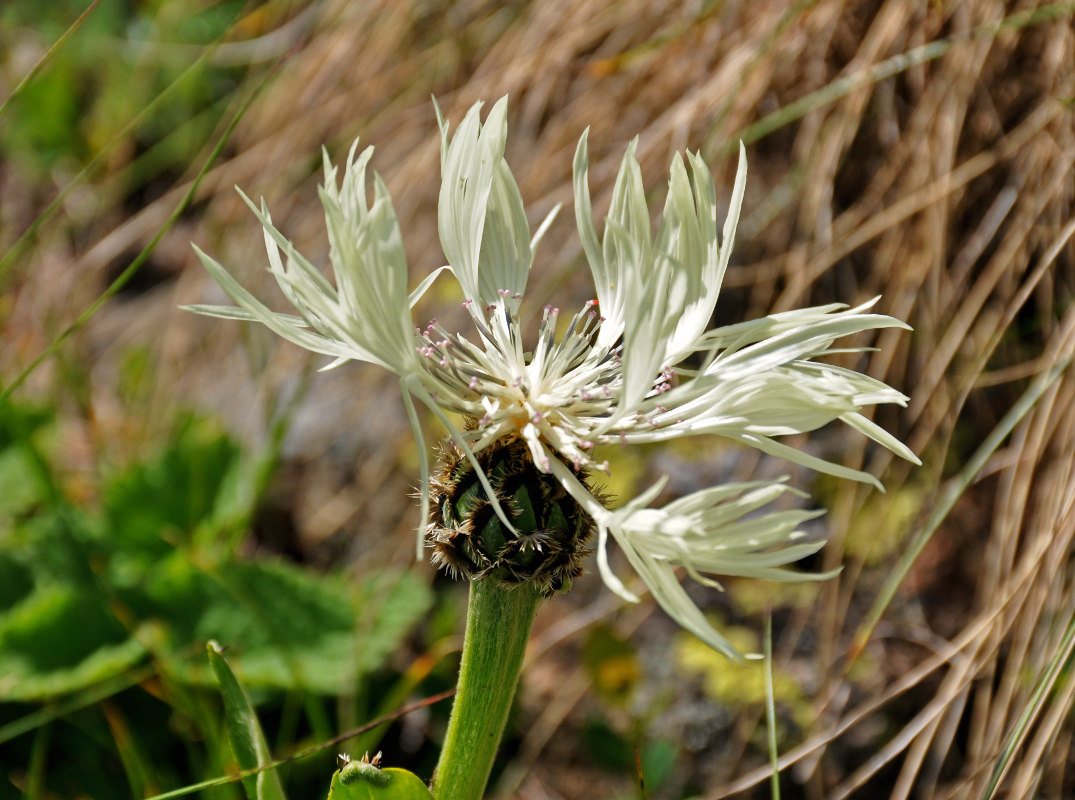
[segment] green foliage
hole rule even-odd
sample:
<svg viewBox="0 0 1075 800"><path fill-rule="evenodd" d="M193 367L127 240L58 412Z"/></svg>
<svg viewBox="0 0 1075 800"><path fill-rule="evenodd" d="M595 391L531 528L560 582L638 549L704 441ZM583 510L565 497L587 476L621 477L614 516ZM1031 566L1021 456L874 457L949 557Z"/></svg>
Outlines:
<svg viewBox="0 0 1075 800"><path fill-rule="evenodd" d="M80 587L67 587L49 581L38 587L3 617L0 627L0 672L4 677L3 695L12 700L44 699L82 688L119 674L142 659L146 653L138 641L129 636L102 601L98 594Z"/></svg>
<svg viewBox="0 0 1075 800"><path fill-rule="evenodd" d="M250 688L297 688L325 694L346 693L364 676L381 666L430 606L430 591L413 576L377 575L351 586L341 576L315 576L282 562L226 563L207 573L178 554L162 564L147 580L148 611L168 623L171 650L178 653L186 643L214 638L233 647L235 670ZM189 680L203 683L207 677L199 665L180 663L180 673Z"/></svg>
<svg viewBox="0 0 1075 800"><path fill-rule="evenodd" d="M668 740L658 739L640 748L639 758L643 777L647 786L660 787L671 775L678 753L677 746Z"/></svg>
<svg viewBox="0 0 1075 800"><path fill-rule="evenodd" d="M52 420L51 412L43 408L14 406L0 402L0 522L29 512L38 503L45 499L53 487L47 473L43 468L42 457L39 451L41 432Z"/></svg>
<svg viewBox="0 0 1075 800"><path fill-rule="evenodd" d="M338 575L316 575L285 562L236 560L232 553L255 507L252 468L235 443L211 425L191 419L178 426L173 440L157 457L132 465L105 482L102 515L95 517L26 483L10 496L4 547L0 554L0 612L0 666L10 699L39 700L82 688L125 671L151 651L174 665L174 675L202 684L210 679L204 667L182 659L193 644L213 638L235 648L237 671L252 688L298 688L328 694L351 690L358 679L379 667L431 605L429 589L414 576L381 574L353 583ZM44 419L24 411L6 428L20 434L0 454L0 483L20 483L14 477L25 468L32 436Z"/></svg>
<svg viewBox="0 0 1075 800"><path fill-rule="evenodd" d="M243 459L237 445L218 429L202 421L188 419L180 423L171 441L159 455L142 463L137 463L108 480L104 489L104 523L107 537L117 544L117 550L138 559L138 567L144 567L179 546L209 546L223 534L233 542L236 529L240 533L252 514L255 497L247 462Z"/></svg>
<svg viewBox="0 0 1075 800"><path fill-rule="evenodd" d="M595 716L588 719L582 732L582 737L588 757L604 768L614 772L622 772L630 770L633 765L632 749L630 743L609 725L605 719Z"/></svg>
<svg viewBox="0 0 1075 800"><path fill-rule="evenodd" d="M671 776L679 752L677 745L665 739L656 739L639 742L640 734L629 737L620 733L606 720L594 715L586 723L582 733L587 755L596 764L613 773L623 775L634 775L642 779L647 790L659 790Z"/></svg>
<svg viewBox="0 0 1075 800"><path fill-rule="evenodd" d="M158 453L119 469L104 469L95 492L97 503L86 503L85 479L76 484L58 468L65 444L48 410L5 404L0 407L0 667L0 739L11 743L0 763L17 775L31 759L26 749L31 739L47 752L87 751L84 767L99 796L114 796L117 783L128 782L136 796L149 796L168 786L226 773L231 769L211 685L225 682L225 719L234 720L242 708L235 688L240 680L264 700L306 711L317 734L326 738L335 730L318 697L354 695L367 676L383 667L431 605L430 588L416 576L382 573L352 579L339 574L323 574L280 560L239 558L238 549L248 533L269 466L249 456L215 425L197 418L182 419ZM75 790L67 760L40 779L63 797ZM193 657L209 638L228 648L230 667ZM77 722L41 738L56 715ZM206 797L235 798L229 786L219 786ZM187 748L179 766L172 763L177 745ZM294 711L282 725L295 736Z"/></svg>
<svg viewBox="0 0 1075 800"><path fill-rule="evenodd" d="M189 0L166 0L133 5L101 1L90 13L78 35L65 43L12 103L6 113L20 124L0 126L0 147L22 171L43 176L65 160L84 163L118 135L149 104L169 88L169 99L135 128L130 145L142 150L158 142L167 142L164 162L179 164L191 158L215 120L201 115L234 89L233 70L203 66L189 75L182 72L201 54L198 45L208 45L227 31L244 3L235 0L207 5ZM86 8L86 2L75 0L44 4L29 0L7 0L0 9L0 53L41 55ZM0 66L16 72L19 66L0 60ZM169 136L179 128L188 133L178 140Z"/></svg>
<svg viewBox="0 0 1075 800"><path fill-rule="evenodd" d="M724 582L737 610L742 614L753 617L763 617L768 608L778 609L789 608L800 609L809 608L816 603L822 586L821 582L782 582L732 578Z"/></svg>
<svg viewBox="0 0 1075 800"><path fill-rule="evenodd" d="M928 488L911 481L892 488L885 494L876 493L868 495L849 532L844 545L846 553L850 556L860 559L867 565L873 567L892 562L895 555L904 547L908 536L928 497Z"/></svg>

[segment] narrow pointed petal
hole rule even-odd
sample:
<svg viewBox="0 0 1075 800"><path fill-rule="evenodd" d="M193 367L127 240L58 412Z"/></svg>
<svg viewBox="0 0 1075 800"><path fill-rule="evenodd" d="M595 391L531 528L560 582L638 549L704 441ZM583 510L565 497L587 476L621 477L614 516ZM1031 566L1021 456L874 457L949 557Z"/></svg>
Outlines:
<svg viewBox="0 0 1075 800"><path fill-rule="evenodd" d="M295 317L274 313L236 282L223 266L195 246L196 253L206 269L218 284L253 320L261 323L278 335L306 349L335 357L341 355L346 348L343 344L308 330L294 322ZM223 316L214 306L193 306L192 310L214 316ZM353 347L355 359L373 361L372 354ZM237 314L229 318L244 319Z"/></svg>
<svg viewBox="0 0 1075 800"><path fill-rule="evenodd" d="M693 578L708 585L718 585L706 575L754 577L781 581L821 580L832 574L802 574L786 567L816 552L825 542L805 540L798 526L821 512L800 509L778 510L756 516L755 511L785 494L799 495L783 483L749 482L702 490L660 508L641 507L634 501L608 514L603 521L663 609L674 619L713 648L734 659L739 657L729 643L715 631L682 587L674 574L674 566L683 566Z"/></svg>
<svg viewBox="0 0 1075 800"><path fill-rule="evenodd" d="M498 302L500 289L517 296L524 292L532 260L529 227L518 186L503 156L507 132L506 112L507 100L506 96L494 104L483 126L479 120L480 102L471 107L454 135L449 137L447 124L441 117L442 159L442 182L439 203L439 229L442 248L475 314Z"/></svg>
<svg viewBox="0 0 1075 800"><path fill-rule="evenodd" d="M745 148L740 141L738 166L722 234L718 242L716 226L716 194L712 176L705 162L696 154L688 154L692 170L693 187L699 231L704 245L704 256L695 271L698 283L692 289L692 301L681 317L670 345L667 360L674 364L699 347L699 342L711 320L733 249L736 231L745 192L747 165Z"/></svg>

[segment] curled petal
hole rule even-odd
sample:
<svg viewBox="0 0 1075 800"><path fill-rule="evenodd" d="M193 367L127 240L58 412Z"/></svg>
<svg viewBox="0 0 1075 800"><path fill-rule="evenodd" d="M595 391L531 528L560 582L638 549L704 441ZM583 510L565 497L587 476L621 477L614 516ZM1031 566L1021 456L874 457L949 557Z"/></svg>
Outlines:
<svg viewBox="0 0 1075 800"><path fill-rule="evenodd" d="M658 603L678 622L715 649L737 660L736 651L708 622L676 578L674 567L681 566L698 581L714 585L707 575L761 578L780 581L820 580L836 573L812 574L788 570L787 566L817 551L825 542L809 539L801 529L801 524L823 513L819 511L797 509L775 510L760 514L754 513L786 494L800 495L780 481L735 483L696 492L660 508L644 507L635 501L607 514L599 521L619 543L632 566L648 586Z"/></svg>

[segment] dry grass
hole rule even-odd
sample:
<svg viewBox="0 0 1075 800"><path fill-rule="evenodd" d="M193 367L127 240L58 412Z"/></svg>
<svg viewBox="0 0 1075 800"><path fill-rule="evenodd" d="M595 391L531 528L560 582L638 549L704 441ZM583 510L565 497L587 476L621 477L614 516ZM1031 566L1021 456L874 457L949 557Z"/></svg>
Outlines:
<svg viewBox="0 0 1075 800"><path fill-rule="evenodd" d="M374 162L393 193L416 277L440 263L435 224L437 147L430 93L456 121L471 102L511 94L509 158L535 221L569 195L571 158L578 135L589 125L595 207L601 212L623 147L636 133L647 185L659 187L674 151L701 147L725 196L732 180L728 146L770 112L804 107L748 146L750 177L737 253L717 313L721 322L833 299L853 304L881 294L880 310L911 322L916 332L885 331L862 368L912 396L909 411L885 410L878 420L923 456L917 470L836 431L815 444L883 477L888 495L846 483L815 485L830 508L821 568L845 567L809 604L777 609L776 667L797 673L810 698L812 725L785 740L785 798L983 798L1002 756L1012 755L997 797L1075 797L1071 712L1074 688L1064 637L1075 618L1072 551L1075 534L1075 381L1067 365L1075 346L1075 183L1075 35L1070 16L1019 19L1021 27L981 28L1033 4L876 2L712 3L582 0L510 4L321 0L303 19L303 36L240 125L227 156L204 181L197 209L169 233L153 255L154 288L109 303L22 391L58 394L63 365L83 364L92 392L71 408L72 465L86 468L94 445L120 460L180 404L210 410L257 442L279 398L310 386L287 443L281 502L299 530L296 546L313 561L362 556L366 564L406 563L412 548L416 459L390 380L361 366L310 379L306 357L255 332L178 313L175 306L216 295L186 244L194 240L268 295L255 224L230 187L268 198L276 220L316 262L325 251L312 176L322 142L337 155L356 134L378 147ZM537 644L552 648L536 662L524 706L531 719L501 790L532 800L629 790L631 778L598 774L574 757L590 679L570 658L579 627L596 618L612 620L646 647L668 647L667 627L648 608L623 610L591 585L576 596L547 610ZM16 286L5 298L2 373L11 376L102 290L115 264L145 244L175 206L189 176L132 215L111 206L52 227L80 230L78 238L49 234L20 265ZM678 765L678 787L693 786L701 797L769 796L764 754L751 745L761 713L754 709L727 720ZM566 212L547 238L529 291L581 302L590 283ZM158 368L154 390L135 418L115 392L117 364L126 347L150 345ZM1036 378L1061 371L965 485L958 473ZM943 52L921 51L891 77L873 82L878 64L937 40ZM910 551L893 598L887 602L882 584ZM700 442L691 457L705 465L729 456ZM1065 668L1039 699L1036 685L1059 660ZM754 457L739 453L735 471L751 470ZM658 720L676 737L676 716ZM810 96L836 84L839 97Z"/></svg>

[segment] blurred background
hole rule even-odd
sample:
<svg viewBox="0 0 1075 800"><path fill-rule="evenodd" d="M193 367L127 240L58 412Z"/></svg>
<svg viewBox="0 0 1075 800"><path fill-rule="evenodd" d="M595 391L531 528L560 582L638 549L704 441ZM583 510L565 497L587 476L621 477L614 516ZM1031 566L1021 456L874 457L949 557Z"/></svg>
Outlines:
<svg viewBox="0 0 1075 800"><path fill-rule="evenodd" d="M539 251L527 296L574 309L594 291L574 230L569 171L577 139L588 126L594 207L603 216L619 159L634 135L653 209L659 209L673 152L698 149L710 165L726 209L738 139L746 143L750 172L736 249L713 321L720 325L810 304L867 301L914 326L848 342L878 349L841 358L910 395L909 409L879 408L875 419L910 445L925 462L915 469L842 429L824 429L795 445L881 476L888 492L827 478L707 439L664 449L612 451L608 492L620 497L669 474L669 497L721 480L786 474L830 512L810 530L830 543L804 570L844 569L838 579L790 586L729 580L726 593L692 585L691 594L743 650L759 650L770 607L782 798L1069 798L1075 796L1071 659L1075 627L1073 374L1075 5L1028 2L549 0L545 2L242 0L4 0L0 16L0 798L146 798L234 771L204 641L218 638L254 699L276 757L323 745L280 770L292 798L326 792L337 752L384 751L384 762L430 776L451 701L439 702L339 744L333 738L377 716L455 685L466 589L413 561L419 458L392 377L364 364L316 373L326 363L256 327L196 317L176 306L225 300L194 258L194 241L273 306L286 307L267 272L260 227L232 187L268 201L275 222L315 264L327 263L327 247L317 194L322 146L339 161L355 136L370 145L399 213L414 284L443 262L437 239L438 142L431 95L456 123L471 103L511 94L508 154L534 226L559 201L566 206ZM591 573L542 609L491 793L508 799L770 797L763 669L731 664L680 630L648 600L627 608ZM437 283L415 315L459 325L457 288ZM242 798L235 781L196 793L207 798Z"/></svg>

